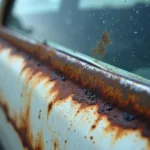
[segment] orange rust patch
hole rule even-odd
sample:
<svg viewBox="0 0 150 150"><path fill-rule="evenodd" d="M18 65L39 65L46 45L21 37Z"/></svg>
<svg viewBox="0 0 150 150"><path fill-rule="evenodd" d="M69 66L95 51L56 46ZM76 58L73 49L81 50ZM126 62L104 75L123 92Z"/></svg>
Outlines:
<svg viewBox="0 0 150 150"><path fill-rule="evenodd" d="M105 51L107 45L111 43L111 41L109 39L110 33L106 30L105 30L102 35L102 37L100 41L98 42L98 46L97 47L93 49L93 52L94 56L96 55L100 55L103 59Z"/></svg>

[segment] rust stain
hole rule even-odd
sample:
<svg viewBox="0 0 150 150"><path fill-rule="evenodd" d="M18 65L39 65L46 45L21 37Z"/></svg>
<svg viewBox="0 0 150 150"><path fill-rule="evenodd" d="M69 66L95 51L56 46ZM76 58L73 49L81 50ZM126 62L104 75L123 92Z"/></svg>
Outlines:
<svg viewBox="0 0 150 150"><path fill-rule="evenodd" d="M20 75L21 78L23 74L24 75L21 94L22 95L24 96L21 96L21 100L22 98L24 103L24 108L20 110L19 119L18 121L11 118L10 118L8 110L8 106L5 104L1 104L2 107L4 111L7 116L7 120L12 124L14 128L17 132L18 133L23 144L25 148L32 149L43 149L43 145L42 142L40 142L36 148L34 146L33 148L32 142L34 139L33 140L32 130L30 126L31 125L30 118L30 108L31 100L32 90L34 89L38 82L35 77L36 74L37 76L37 71L31 69L31 64L26 62L24 62L24 66ZM11 51L9 55L9 58L13 57L14 59L14 55L17 56L23 56L28 59L27 55L21 52L19 54L18 51ZM38 140L42 141L42 138ZM18 122L17 126L16 123L16 122ZM39 145L40 143L41 145Z"/></svg>
<svg viewBox="0 0 150 150"><path fill-rule="evenodd" d="M120 139L124 136L125 136L126 130L123 130L119 128L115 128L117 127L111 125L110 123L104 130L105 130L105 134L109 133L113 133L113 144L114 144Z"/></svg>
<svg viewBox="0 0 150 150"><path fill-rule="evenodd" d="M90 136L90 140L93 140L93 136Z"/></svg>
<svg viewBox="0 0 150 150"><path fill-rule="evenodd" d="M48 104L47 115L48 117L53 107L53 102L51 102Z"/></svg>
<svg viewBox="0 0 150 150"><path fill-rule="evenodd" d="M118 141L120 139L124 136L126 135L126 131L124 129L124 131L118 128L119 129L115 130L114 140L115 139L114 141ZM113 129L112 128L112 130L113 130Z"/></svg>
<svg viewBox="0 0 150 150"><path fill-rule="evenodd" d="M4 112L6 116L8 122L10 122L16 131L16 133L18 133L22 142L22 144L24 147L32 150L33 149L31 143L31 141L28 141L28 139L26 133L22 131L26 130L24 126L24 130L20 129L16 126L16 121L15 121L10 118L9 111L7 104L3 103L0 101L0 106Z"/></svg>
<svg viewBox="0 0 150 150"><path fill-rule="evenodd" d="M49 78L53 78L57 79L53 82L55 83L48 93L47 93L46 97L48 98L51 94L52 93L56 93L55 97L53 98L53 102L55 103L59 103L59 104L64 102L69 96L71 96L73 89L74 91L75 86L71 86L72 84L72 82L67 80L63 81L61 78L62 75L60 75L62 74L57 72L55 73L50 74L51 77ZM60 92L57 92L58 91Z"/></svg>
<svg viewBox="0 0 150 150"><path fill-rule="evenodd" d="M93 130L97 128L98 124L99 123L101 119L101 115L98 115L97 118L94 123L91 127L91 130Z"/></svg>
<svg viewBox="0 0 150 150"><path fill-rule="evenodd" d="M80 110L77 110L76 114L75 115L76 118L77 116L80 112Z"/></svg>
<svg viewBox="0 0 150 150"><path fill-rule="evenodd" d="M91 128L93 131L96 127L95 123L94 126L93 124Z"/></svg>
<svg viewBox="0 0 150 150"><path fill-rule="evenodd" d="M44 150L43 137L42 131L39 131L37 135L36 144L35 142L34 149L37 150Z"/></svg>
<svg viewBox="0 0 150 150"><path fill-rule="evenodd" d="M38 137L37 140L36 146L35 148L32 144L33 139L30 137L31 133L30 133L28 128L29 128L27 124L29 123L25 123L28 121L24 118L19 118L21 119L21 123L22 123L21 127L18 127L16 124L16 120L13 120L10 116L9 109L6 103L5 103L0 100L0 107L4 112L6 116L7 121L11 123L14 129L19 136L21 140L22 144L24 147L24 149L35 150L42 150L44 146L43 143L43 139L42 134L39 135L39 139Z"/></svg>
<svg viewBox="0 0 150 150"><path fill-rule="evenodd" d="M110 34L106 29L102 34L101 40L98 42L98 46L92 50L94 51L93 52L94 56L98 55L102 56L100 57L103 58L106 50L105 50L107 45L110 44L111 44L111 42L109 38L110 38Z"/></svg>
<svg viewBox="0 0 150 150"><path fill-rule="evenodd" d="M22 88L22 92L24 96L23 100L25 103L23 111L22 109L20 113L20 118L18 127L20 132L23 139L26 138L30 141L34 141L33 140L32 130L30 126L31 126L30 115L30 110L31 98L32 92L36 86L37 86L38 82L36 78L36 75L38 75L36 71L37 70L31 70L33 69L26 67L31 64L25 62L24 65L23 69L20 75L21 78L23 74L24 76L24 78ZM37 148L32 148L34 149L38 149L43 147L43 145L36 144L38 145ZM39 139L40 141L42 140L40 139ZM25 136L27 137L24 137Z"/></svg>
<svg viewBox="0 0 150 150"><path fill-rule="evenodd" d="M59 143L57 139L56 138L53 142L54 150L59 150Z"/></svg>

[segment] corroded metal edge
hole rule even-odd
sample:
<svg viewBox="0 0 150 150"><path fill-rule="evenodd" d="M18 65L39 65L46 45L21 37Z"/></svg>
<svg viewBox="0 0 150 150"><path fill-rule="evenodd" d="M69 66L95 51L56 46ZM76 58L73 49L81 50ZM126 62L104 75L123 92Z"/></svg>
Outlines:
<svg viewBox="0 0 150 150"><path fill-rule="evenodd" d="M54 49L55 49L61 52L81 60L82 61L87 63L97 68L105 70L120 76L123 76L125 78L136 82L142 84L149 86L150 86L150 80L146 79L147 78L142 77L130 72L124 70L111 65L99 60L84 54L73 50L71 49L69 49L63 46L47 40L45 41L44 42L45 44L46 42L46 44ZM41 42L43 43L43 41ZM16 32L16 29L15 30Z"/></svg>
<svg viewBox="0 0 150 150"><path fill-rule="evenodd" d="M64 53L54 49L46 46L34 40L30 39L27 37L14 33L8 29L2 28L0 30L0 36L14 45L18 47L23 49L26 52L40 60L48 65L52 66L53 68L61 73L65 76L80 84L85 88L87 88L95 92L100 95L104 99L116 104L120 107L133 113L137 115L143 115L146 117L150 117L150 100L149 102L150 94L150 87L130 79L126 79L125 77L115 74L117 73L110 72L108 69L107 71L101 68L101 69L91 65L76 58L70 56Z"/></svg>

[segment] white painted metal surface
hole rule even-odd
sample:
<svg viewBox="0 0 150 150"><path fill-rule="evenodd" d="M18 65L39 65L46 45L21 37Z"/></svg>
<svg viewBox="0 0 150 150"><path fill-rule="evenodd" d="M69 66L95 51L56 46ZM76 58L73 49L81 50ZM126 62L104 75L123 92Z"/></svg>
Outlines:
<svg viewBox="0 0 150 150"><path fill-rule="evenodd" d="M5 46L0 45L0 116L0 139L5 139L4 145L7 150L37 149L54 150L135 150L146 150L150 149L149 145L150 139L142 136L140 129L133 130L129 129L125 129L119 126L112 125L111 121L107 119L106 115L99 114L95 105L86 107L82 109L80 109L81 104L73 101L72 97L74 94L73 92L66 97L62 97L62 101L57 101L59 93L67 92L76 87L71 81L65 81L65 83L57 79L56 80L50 79L51 70L43 66L41 66L43 70L47 70L47 74L39 70L37 70L33 67L37 64L35 60L28 60L27 62L25 55L14 51L12 47L7 45ZM23 138L17 131L10 121L6 119L6 114L1 107L5 105L7 106L10 119L13 121L18 131L25 130L24 134L26 134ZM91 126L100 118L95 129L91 131ZM54 89L55 86L60 88ZM26 64L31 63L30 66ZM22 142L27 140L27 142Z"/></svg>

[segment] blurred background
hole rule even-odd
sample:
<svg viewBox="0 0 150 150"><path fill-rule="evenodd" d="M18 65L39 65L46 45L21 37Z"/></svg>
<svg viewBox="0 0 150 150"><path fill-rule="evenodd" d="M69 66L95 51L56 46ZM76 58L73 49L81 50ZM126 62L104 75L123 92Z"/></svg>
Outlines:
<svg viewBox="0 0 150 150"><path fill-rule="evenodd" d="M78 51L87 55L93 57L92 53L92 49L96 47L99 40L101 40L102 35L105 30L110 31L110 39L112 43L106 46L104 58L102 60L103 61L107 63L120 68L137 74L150 79L150 0L15 0L13 5L12 10L6 22L6 24L9 28L16 29L37 39L42 40L48 40L64 46L73 50ZM101 60L98 54L95 58Z"/></svg>

